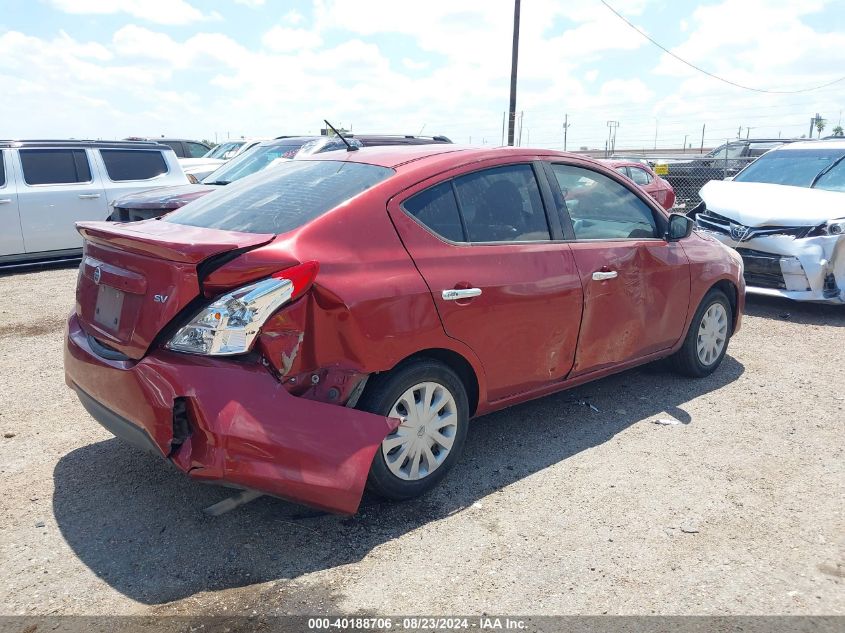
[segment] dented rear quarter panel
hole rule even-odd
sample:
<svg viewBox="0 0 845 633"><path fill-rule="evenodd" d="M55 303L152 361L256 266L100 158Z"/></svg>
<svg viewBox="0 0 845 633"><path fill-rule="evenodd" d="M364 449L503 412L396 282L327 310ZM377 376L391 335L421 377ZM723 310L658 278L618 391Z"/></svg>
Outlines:
<svg viewBox="0 0 845 633"><path fill-rule="evenodd" d="M309 394L321 399L330 386L337 386L341 393L337 401L342 403L361 376L391 369L410 356L430 349L447 350L459 354L472 366L478 382L480 402L486 402L486 385L481 363L468 347L446 335L428 287L402 244L387 214L384 191L377 187L337 208L288 236L281 236L272 244L245 254L213 274L213 279L236 285L240 273L244 279L271 273L282 252L293 261L318 260L320 268L315 283L310 292L291 306L280 311L266 323L258 340L258 349L294 392L303 392L303 382L319 375L322 386Z"/></svg>

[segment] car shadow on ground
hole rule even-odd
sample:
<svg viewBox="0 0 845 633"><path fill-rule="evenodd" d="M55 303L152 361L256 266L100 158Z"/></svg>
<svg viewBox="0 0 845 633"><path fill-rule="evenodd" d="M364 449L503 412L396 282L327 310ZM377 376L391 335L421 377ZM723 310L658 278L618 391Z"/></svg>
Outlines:
<svg viewBox="0 0 845 633"><path fill-rule="evenodd" d="M801 324L845 327L845 306L803 302L798 302L784 298L755 295L746 295L745 315L750 316L786 320Z"/></svg>
<svg viewBox="0 0 845 633"><path fill-rule="evenodd" d="M377 546L464 509L485 496L582 451L601 444L632 425L671 415L684 423L696 423L684 409L684 403L734 382L744 372L744 366L728 355L717 373L700 380L677 377L656 363L480 418L471 423L463 457L450 475L431 493L410 502L390 503L366 497L358 514L352 518L324 514L266 496L217 518L206 517L201 509L230 495L227 489L195 483L160 460L112 439L85 446L64 456L55 467L53 509L61 533L80 560L114 589L143 604L158 605L208 591L241 587L272 580L292 579L302 575L359 561ZM79 424L95 424L86 417Z"/></svg>

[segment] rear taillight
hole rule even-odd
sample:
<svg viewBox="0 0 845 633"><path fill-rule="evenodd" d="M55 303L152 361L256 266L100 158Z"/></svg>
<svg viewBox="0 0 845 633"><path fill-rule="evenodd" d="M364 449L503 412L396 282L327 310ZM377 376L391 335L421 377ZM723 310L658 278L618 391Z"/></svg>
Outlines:
<svg viewBox="0 0 845 633"><path fill-rule="evenodd" d="M304 294L313 283L319 269L318 262L308 262L274 273L271 277L239 288L219 298L203 309L186 325L180 329L166 345L168 349L180 352L205 355L226 356L246 353L250 350L263 325L271 315L281 307Z"/></svg>

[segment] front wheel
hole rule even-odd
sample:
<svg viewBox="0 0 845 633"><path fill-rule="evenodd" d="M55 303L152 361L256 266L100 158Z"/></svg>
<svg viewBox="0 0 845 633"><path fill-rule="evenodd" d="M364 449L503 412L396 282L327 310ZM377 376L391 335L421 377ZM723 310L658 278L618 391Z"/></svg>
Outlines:
<svg viewBox="0 0 845 633"><path fill-rule="evenodd" d="M712 289L705 296L694 316L685 340L681 348L671 359L673 367L680 373L694 377L703 377L712 373L722 363L732 331L733 318L731 306L725 294L720 290Z"/></svg>
<svg viewBox="0 0 845 633"><path fill-rule="evenodd" d="M373 461L368 480L368 488L380 496L400 500L419 496L436 485L452 467L459 457L466 436L468 420L468 400L463 383L451 369L434 360L420 359L399 367L369 386L358 405L361 409L402 420L400 426L385 438Z"/></svg>

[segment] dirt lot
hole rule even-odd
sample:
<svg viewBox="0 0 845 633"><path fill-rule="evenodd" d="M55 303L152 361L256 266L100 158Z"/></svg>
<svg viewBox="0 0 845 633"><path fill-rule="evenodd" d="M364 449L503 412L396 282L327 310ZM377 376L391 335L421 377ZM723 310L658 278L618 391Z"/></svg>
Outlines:
<svg viewBox="0 0 845 633"><path fill-rule="evenodd" d="M73 299L76 270L60 269L0 277L0 475L0 603L3 614L231 614L235 613L522 614L616 613L621 614L845 614L845 503L845 362L845 309L752 298L745 321L721 369L706 380L679 379L658 367L643 368L477 420L471 428L463 460L438 490L414 502L388 505L369 498L356 518L330 516L265 497L219 518L205 518L200 509L229 495L225 489L193 483L158 460L130 449L98 427L63 383L61 353L62 325ZM653 422L669 415L682 423L668 427Z"/></svg>

